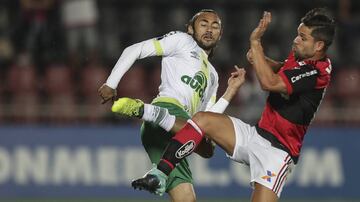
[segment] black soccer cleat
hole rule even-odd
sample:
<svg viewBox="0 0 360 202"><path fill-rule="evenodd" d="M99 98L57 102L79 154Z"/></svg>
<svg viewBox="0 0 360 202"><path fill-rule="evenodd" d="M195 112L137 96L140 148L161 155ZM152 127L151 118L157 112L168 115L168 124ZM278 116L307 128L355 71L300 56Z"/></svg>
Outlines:
<svg viewBox="0 0 360 202"><path fill-rule="evenodd" d="M156 164L153 164L153 165L152 169L145 174L142 178L135 180L133 180L131 184L134 189L145 190L149 191L151 193L161 196L165 193L166 189L166 184L168 176L163 173L162 171L158 170Z"/></svg>
<svg viewBox="0 0 360 202"><path fill-rule="evenodd" d="M131 186L135 189L143 190L143 189L155 194L155 193L157 190L157 188L160 188L160 182L156 175L149 174L145 176L145 177L137 179L132 181Z"/></svg>

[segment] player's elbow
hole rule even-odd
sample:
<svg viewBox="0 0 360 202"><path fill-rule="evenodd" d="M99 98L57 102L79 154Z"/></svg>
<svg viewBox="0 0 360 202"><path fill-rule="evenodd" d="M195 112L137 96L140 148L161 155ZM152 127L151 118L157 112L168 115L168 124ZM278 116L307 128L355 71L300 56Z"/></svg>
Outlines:
<svg viewBox="0 0 360 202"><path fill-rule="evenodd" d="M123 52L123 54L130 54L134 52L139 52L141 51L141 47L142 47L141 43L136 43L132 45L125 48Z"/></svg>
<svg viewBox="0 0 360 202"><path fill-rule="evenodd" d="M276 91L277 87L279 86L279 82L281 82L279 78L275 75L269 78L265 78L260 80L260 85L262 90L267 91Z"/></svg>
<svg viewBox="0 0 360 202"><path fill-rule="evenodd" d="M260 82L260 86L263 91L268 91L268 87L264 82Z"/></svg>
<svg viewBox="0 0 360 202"><path fill-rule="evenodd" d="M265 82L260 82L261 89L268 92L274 92L286 94L288 93L287 88L284 82L280 79L275 79Z"/></svg>
<svg viewBox="0 0 360 202"><path fill-rule="evenodd" d="M276 84L275 82L268 79L260 81L260 86L263 91L272 91L272 90Z"/></svg>
<svg viewBox="0 0 360 202"><path fill-rule="evenodd" d="M207 128L207 127L210 123L208 117L210 113L211 112L207 112L199 111L201 112L197 112L192 118L192 119L204 132Z"/></svg>

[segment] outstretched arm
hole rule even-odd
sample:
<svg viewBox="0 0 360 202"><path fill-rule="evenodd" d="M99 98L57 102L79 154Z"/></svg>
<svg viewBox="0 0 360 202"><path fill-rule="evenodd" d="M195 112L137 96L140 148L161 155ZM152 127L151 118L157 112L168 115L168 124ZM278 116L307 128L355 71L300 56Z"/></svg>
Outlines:
<svg viewBox="0 0 360 202"><path fill-rule="evenodd" d="M231 75L229 79L228 80L228 86L225 92L221 98L211 107L209 111L213 112L222 113L224 112L229 103L233 98L245 80L245 76L246 72L243 68L240 68L235 65L235 67L236 71L231 73ZM216 143L211 140L205 136L196 149L195 152L204 158L209 158L213 156ZM175 123L175 125L177 124L181 124L181 128L179 127L178 126L177 131L181 129L185 124L184 122L178 122L178 118Z"/></svg>
<svg viewBox="0 0 360 202"><path fill-rule="evenodd" d="M123 52L112 70L112 71L106 82L98 90L99 94L103 99L102 103L104 103L111 99L113 99L116 95L116 89L120 80L123 76L130 68L136 60L147 57L156 55L156 51L153 42L153 38L130 46L126 48Z"/></svg>
<svg viewBox="0 0 360 202"><path fill-rule="evenodd" d="M228 86L224 94L208 111L219 113L223 113L230 102L236 94L238 90L244 82L245 80L245 76L246 72L243 68L239 68L239 67L235 65L234 68L237 70L233 72L232 71L231 75L228 80Z"/></svg>

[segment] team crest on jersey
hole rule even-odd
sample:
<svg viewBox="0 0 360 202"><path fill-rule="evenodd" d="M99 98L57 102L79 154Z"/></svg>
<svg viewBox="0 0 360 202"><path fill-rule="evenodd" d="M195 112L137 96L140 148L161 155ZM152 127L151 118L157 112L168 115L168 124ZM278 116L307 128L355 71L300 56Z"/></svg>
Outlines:
<svg viewBox="0 0 360 202"><path fill-rule="evenodd" d="M187 75L183 75L181 78L181 81L187 85L189 85L197 94L198 92L199 97L202 98L204 94L205 90L207 86L207 79L204 72L200 71L199 71L193 76L195 77L191 77Z"/></svg>

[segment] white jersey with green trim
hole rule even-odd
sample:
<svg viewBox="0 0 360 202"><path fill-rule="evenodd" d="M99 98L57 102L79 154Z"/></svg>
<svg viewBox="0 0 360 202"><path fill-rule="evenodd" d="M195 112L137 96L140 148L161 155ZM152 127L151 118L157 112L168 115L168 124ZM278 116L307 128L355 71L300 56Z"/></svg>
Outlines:
<svg viewBox="0 0 360 202"><path fill-rule="evenodd" d="M164 36L144 41L133 45L125 49L123 53L120 57L106 83L109 86L115 89L121 78L135 61L135 60L152 56L162 56L161 80L161 84L159 88L159 97L169 97L178 100L184 107L187 112L192 115L198 111L204 111L210 108L216 102L216 94L218 87L218 75L215 69L208 60L208 56L202 48L201 49L191 35L183 32L170 32Z"/></svg>

